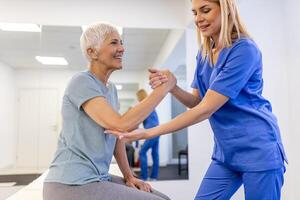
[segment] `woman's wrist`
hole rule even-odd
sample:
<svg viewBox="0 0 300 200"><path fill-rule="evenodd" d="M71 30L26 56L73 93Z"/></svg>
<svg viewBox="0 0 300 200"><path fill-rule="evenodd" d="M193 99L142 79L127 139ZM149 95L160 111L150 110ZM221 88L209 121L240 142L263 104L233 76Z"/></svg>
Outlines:
<svg viewBox="0 0 300 200"><path fill-rule="evenodd" d="M170 91L171 94L174 94L178 88L178 87L177 83Z"/></svg>
<svg viewBox="0 0 300 200"><path fill-rule="evenodd" d="M126 182L132 180L134 178L135 178L132 172L129 173L125 175L124 174L124 179Z"/></svg>
<svg viewBox="0 0 300 200"><path fill-rule="evenodd" d="M144 137L145 139L149 139L155 137L156 135L155 136L156 130L158 128L154 127L153 128L147 129L146 130L145 136Z"/></svg>
<svg viewBox="0 0 300 200"><path fill-rule="evenodd" d="M164 95L165 97L168 92L169 92L168 88L163 85L160 85L154 89L153 92L156 92L160 95L164 97Z"/></svg>

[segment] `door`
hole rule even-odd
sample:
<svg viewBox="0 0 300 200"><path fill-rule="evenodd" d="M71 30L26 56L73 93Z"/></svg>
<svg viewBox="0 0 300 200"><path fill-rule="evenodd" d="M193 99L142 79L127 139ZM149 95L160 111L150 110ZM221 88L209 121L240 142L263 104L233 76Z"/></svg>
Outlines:
<svg viewBox="0 0 300 200"><path fill-rule="evenodd" d="M53 157L56 147L58 135L58 93L56 89L20 89L18 103L18 129L17 164L17 168L44 169L48 167Z"/></svg>
<svg viewBox="0 0 300 200"><path fill-rule="evenodd" d="M34 89L23 89L19 91L18 104L18 125L17 129L18 131L17 154L17 168L32 168L37 167L38 163L38 144L39 122L39 91Z"/></svg>
<svg viewBox="0 0 300 200"><path fill-rule="evenodd" d="M59 116L58 107L58 95L56 89L40 89L40 122L39 141L39 145L38 166L41 170L41 168L48 168L48 167L52 160L55 152L58 138L58 114Z"/></svg>

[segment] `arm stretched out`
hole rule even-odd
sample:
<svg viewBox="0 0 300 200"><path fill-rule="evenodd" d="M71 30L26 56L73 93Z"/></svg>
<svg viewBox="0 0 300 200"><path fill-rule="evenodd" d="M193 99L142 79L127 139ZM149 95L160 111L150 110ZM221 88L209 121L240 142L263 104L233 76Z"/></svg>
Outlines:
<svg viewBox="0 0 300 200"><path fill-rule="evenodd" d="M122 134L117 131L110 130L106 131L125 139L129 141L141 139L146 139L165 134L174 132L175 131L192 125L202 121L208 118L228 101L228 97L221 94L212 90L208 90L202 101L198 105L191 109L179 115L175 118L168 122L159 126L149 129L138 129L128 133Z"/></svg>
<svg viewBox="0 0 300 200"><path fill-rule="evenodd" d="M109 129L121 131L129 131L133 129L139 125L154 109L165 96L169 90L174 87L174 81L170 80L168 82L163 84L152 92L149 96L137 105L125 113L126 114L121 115L115 111L113 109L104 97L96 97L86 102L82 105L83 110L87 113L88 116L105 129Z"/></svg>

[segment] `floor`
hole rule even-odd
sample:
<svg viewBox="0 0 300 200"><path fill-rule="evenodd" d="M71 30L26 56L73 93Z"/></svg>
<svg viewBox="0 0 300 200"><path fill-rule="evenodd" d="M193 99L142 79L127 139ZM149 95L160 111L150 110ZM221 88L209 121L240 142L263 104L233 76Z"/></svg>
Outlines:
<svg viewBox="0 0 300 200"><path fill-rule="evenodd" d="M0 185L1 187L1 183L16 183L14 184L15 186L22 185L27 185L40 176L42 174L15 174L11 175L0 175Z"/></svg>
<svg viewBox="0 0 300 200"><path fill-rule="evenodd" d="M0 200L4 200L10 196L15 193L19 190L23 188L25 186L20 186L6 187L2 187L1 185L0 190Z"/></svg>
<svg viewBox="0 0 300 200"><path fill-rule="evenodd" d="M8 169L2 169L0 172L0 200L4 200L24 187L38 177L41 173L45 171L45 169L27 168L10 168Z"/></svg>
<svg viewBox="0 0 300 200"><path fill-rule="evenodd" d="M183 170L181 171L181 175L179 175L178 170L178 165L168 165L165 167L160 167L159 169L159 173L158 180L183 180L188 179L188 174L187 170ZM140 169L136 170L133 171L139 176L140 174ZM151 168L148 168L148 172L150 175L151 171Z"/></svg>

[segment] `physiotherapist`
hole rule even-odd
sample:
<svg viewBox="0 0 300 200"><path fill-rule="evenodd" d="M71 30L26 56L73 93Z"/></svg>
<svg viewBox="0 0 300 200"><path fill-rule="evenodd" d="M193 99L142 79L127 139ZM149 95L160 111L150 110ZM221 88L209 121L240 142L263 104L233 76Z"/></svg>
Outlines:
<svg viewBox="0 0 300 200"><path fill-rule="evenodd" d="M195 196L195 200L229 200L243 183L246 200L279 200L281 195L281 189L283 185L285 168L284 164L287 160L281 138L277 120L272 111L271 103L262 96L263 87L262 68L262 55L258 47L248 33L241 21L235 0L192 0L192 11L198 34L198 38L201 44L197 59L197 65L192 86L192 94L183 90L176 85L170 92L182 103L190 109L169 122L150 129L140 129L127 133L121 133L117 131L110 131L114 134L125 140L147 139L172 132L208 119L214 134L214 148L211 163ZM170 72L166 71L151 70L150 83L153 88L165 83L162 79L162 74L167 74L169 81L173 81L174 77Z"/></svg>

